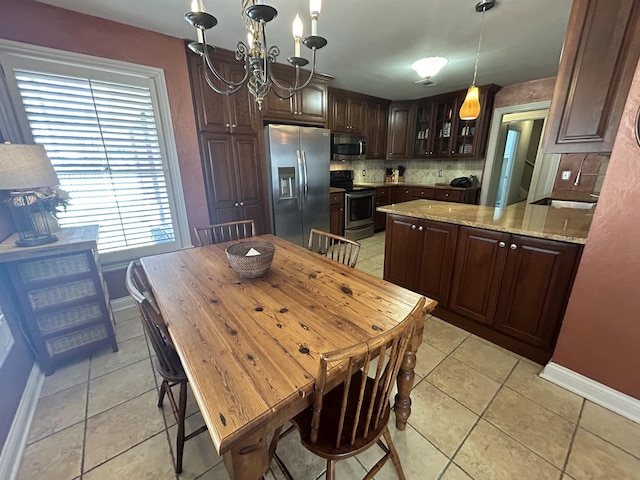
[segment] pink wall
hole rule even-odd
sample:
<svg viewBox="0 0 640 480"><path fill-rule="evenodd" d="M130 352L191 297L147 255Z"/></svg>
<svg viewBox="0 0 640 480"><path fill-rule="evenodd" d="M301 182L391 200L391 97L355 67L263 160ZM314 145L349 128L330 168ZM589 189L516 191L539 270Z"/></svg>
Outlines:
<svg viewBox="0 0 640 480"><path fill-rule="evenodd" d="M638 307L640 287L640 148L636 140L635 129L637 112L640 107L640 67L639 63L628 97L587 241L552 361L635 398L640 399L640 376L637 369L640 364L640 311Z"/></svg>
<svg viewBox="0 0 640 480"><path fill-rule="evenodd" d="M555 83L555 76L506 86L497 92L494 101L494 108L531 103L548 100L551 100L553 94Z"/></svg>
<svg viewBox="0 0 640 480"><path fill-rule="evenodd" d="M185 198L190 226L208 223L208 217L193 106L183 41L176 38L77 13L27 0L3 0L0 15L0 38L74 52L156 67L164 70Z"/></svg>

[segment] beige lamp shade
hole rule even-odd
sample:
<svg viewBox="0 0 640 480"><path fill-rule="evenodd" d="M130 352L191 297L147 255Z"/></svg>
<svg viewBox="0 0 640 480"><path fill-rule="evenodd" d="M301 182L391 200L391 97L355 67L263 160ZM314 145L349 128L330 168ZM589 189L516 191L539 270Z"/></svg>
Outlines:
<svg viewBox="0 0 640 480"><path fill-rule="evenodd" d="M460 109L459 114L461 120L472 120L476 119L479 115L480 111L479 90L474 84L468 90L466 97Z"/></svg>
<svg viewBox="0 0 640 480"><path fill-rule="evenodd" d="M49 186L54 186L59 184L59 179L43 146L39 145L7 144L0 144L0 190L21 190Z"/></svg>

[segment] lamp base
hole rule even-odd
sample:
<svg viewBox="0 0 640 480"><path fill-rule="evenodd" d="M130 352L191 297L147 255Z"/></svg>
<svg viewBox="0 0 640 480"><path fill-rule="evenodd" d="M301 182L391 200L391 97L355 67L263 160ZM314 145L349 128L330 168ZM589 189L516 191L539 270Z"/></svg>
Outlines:
<svg viewBox="0 0 640 480"><path fill-rule="evenodd" d="M47 236L42 236L33 238L19 239L15 242L16 246L21 247L29 247L38 246L58 241L58 237L55 235L51 235Z"/></svg>

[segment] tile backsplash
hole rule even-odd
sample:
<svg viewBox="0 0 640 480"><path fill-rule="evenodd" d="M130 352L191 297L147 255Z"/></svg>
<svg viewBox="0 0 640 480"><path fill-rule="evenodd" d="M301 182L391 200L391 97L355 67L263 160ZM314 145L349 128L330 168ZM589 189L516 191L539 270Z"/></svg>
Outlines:
<svg viewBox="0 0 640 480"><path fill-rule="evenodd" d="M484 163L484 159L464 160L433 160L412 159L408 160L363 160L339 162L331 162L330 170L354 170L354 183L377 183L384 182L386 168L397 169L399 165L405 166L404 181L410 183L418 183L428 185L438 183L448 183L455 178L475 175L481 182ZM442 171L442 176L438 175Z"/></svg>

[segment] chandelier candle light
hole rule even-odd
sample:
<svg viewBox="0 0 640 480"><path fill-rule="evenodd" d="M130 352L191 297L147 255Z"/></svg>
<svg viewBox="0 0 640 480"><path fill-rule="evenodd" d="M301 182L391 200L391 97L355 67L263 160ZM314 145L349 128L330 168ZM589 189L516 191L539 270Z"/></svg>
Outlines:
<svg viewBox="0 0 640 480"><path fill-rule="evenodd" d="M464 101L460 109L459 114L461 120L474 120L479 116L480 110L479 91L476 85L476 79L481 45L485 11L490 10L495 4L495 0L484 0L475 5L476 12L482 12L482 19L479 40L477 50L473 80L472 84L469 88Z"/></svg>
<svg viewBox="0 0 640 480"><path fill-rule="evenodd" d="M317 34L319 17L321 9L321 0L310 0L311 35L303 38L303 24L298 14L295 19L292 28L294 40L294 55L286 59L296 70L294 86L286 87L279 83L272 73L270 65L275 63L280 51L279 47L273 45L269 47L266 38L266 24L277 16L277 10L260 0L242 0L242 9L247 30L247 44L241 41L237 43L235 55L236 60L245 62L245 75L239 82L233 82L224 78L214 67L210 57L215 48L206 43L206 31L217 24L217 19L206 11L202 0L193 0L190 12L185 13L185 20L196 28L198 41L189 43L188 47L194 52L202 57L205 65L204 71L205 79L210 88L220 94L230 95L239 91L245 84L261 109L265 97L271 91L282 100L291 98L296 92L305 88L310 82L315 71L316 51L327 44L327 40ZM303 44L312 51L311 71L306 81L300 82L299 69L309 64L308 60L300 56L300 44ZM218 82L224 87L219 89L209 75L210 71Z"/></svg>

